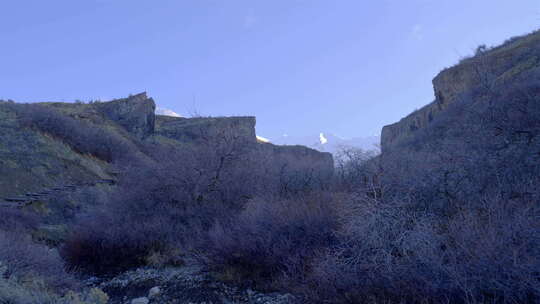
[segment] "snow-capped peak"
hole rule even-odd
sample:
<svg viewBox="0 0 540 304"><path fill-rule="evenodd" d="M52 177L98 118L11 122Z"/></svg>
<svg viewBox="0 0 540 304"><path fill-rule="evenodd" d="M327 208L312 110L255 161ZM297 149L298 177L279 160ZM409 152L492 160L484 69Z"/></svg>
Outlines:
<svg viewBox="0 0 540 304"><path fill-rule="evenodd" d="M329 141L328 140L324 135L323 133L320 133L319 136L320 143L324 145L325 144Z"/></svg>
<svg viewBox="0 0 540 304"><path fill-rule="evenodd" d="M272 144L283 145L303 145L321 151L335 153L346 147L354 147L366 150L378 150L377 146L380 141L380 136L370 136L347 138L337 136L331 133L326 133L321 132L311 134L313 135L297 136L290 135L288 136L283 135L272 139Z"/></svg>
<svg viewBox="0 0 540 304"><path fill-rule="evenodd" d="M156 107L155 114L158 115L168 116L175 117L182 117L182 116L175 112L169 109L158 107Z"/></svg>
<svg viewBox="0 0 540 304"><path fill-rule="evenodd" d="M264 143L270 143L270 140L264 137L257 135L256 136L257 141Z"/></svg>

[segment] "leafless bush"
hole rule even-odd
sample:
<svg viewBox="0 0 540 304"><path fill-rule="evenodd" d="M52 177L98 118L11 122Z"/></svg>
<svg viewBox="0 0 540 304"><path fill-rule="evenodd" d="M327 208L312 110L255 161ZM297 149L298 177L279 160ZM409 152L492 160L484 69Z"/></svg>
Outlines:
<svg viewBox="0 0 540 304"><path fill-rule="evenodd" d="M334 214L331 200L327 197L318 197L314 195L297 200L284 200L270 201L255 199L248 204L239 216L232 221L218 223L210 230L209 240L201 250L204 257L204 261L209 268L218 271L224 280L230 280L242 284L254 284L260 287L267 287L282 283L284 279L297 278L305 275L310 266L310 261L318 250L328 247L335 241L334 230L338 223Z"/></svg>
<svg viewBox="0 0 540 304"><path fill-rule="evenodd" d="M12 277L16 279L40 279L46 282L48 286L57 288L75 287L73 278L65 272L64 263L56 251L48 248L46 246L35 244L28 235L20 233L14 233L0 232L0 261L2 265L7 267L4 277Z"/></svg>
<svg viewBox="0 0 540 304"><path fill-rule="evenodd" d="M95 213L85 219L80 221L77 226L73 228L73 233L66 241L60 251L70 268L92 274L97 275L113 274L146 264L146 259L154 252L159 252L165 249L166 243L163 228L159 223L149 220L138 222L127 219L115 218L111 216L120 216L117 214L113 215L104 213L99 214Z"/></svg>
<svg viewBox="0 0 540 304"><path fill-rule="evenodd" d="M540 251L539 226L536 219L540 210L533 202L525 205L494 199L486 199L480 209L463 209L451 219L411 210L399 204L385 205L367 198L352 202L341 215L345 223L341 232L341 243L315 262L308 289L310 296L320 300L329 299L352 303L363 303L374 300L381 301L429 302L474 303L490 302L499 303L532 302L540 300Z"/></svg>
<svg viewBox="0 0 540 304"><path fill-rule="evenodd" d="M540 116L538 79L540 75L528 74L519 82L497 86L497 90L492 92L477 92L468 96L464 100L452 105L441 114L427 127L416 131L414 137L406 141L399 147L381 157L384 183L392 188L396 196L409 195L419 208L436 208L442 213L448 215L454 212L461 202L469 201L478 202L486 195L500 195L506 199L512 199L518 197L538 198L535 184L538 180L540 169L538 160L540 148L540 126L537 121Z"/></svg>
<svg viewBox="0 0 540 304"><path fill-rule="evenodd" d="M368 191L375 194L380 186L378 176L380 172L376 151L363 150L353 147L342 147L335 156L336 168L335 177L337 181L337 186L345 191L351 192L355 191L362 192Z"/></svg>
<svg viewBox="0 0 540 304"><path fill-rule="evenodd" d="M237 167L241 154L233 142L213 142L209 144L187 144L181 147L163 145L141 146L152 160L144 163L136 163L123 172L116 191L109 196L107 204L100 206L79 219L72 235L67 241L62 251L64 256L70 265L90 273L101 274L115 273L133 267L145 265L152 254L182 251L198 242L197 236L208 229L217 218L223 218L239 209L248 193L249 183L234 179L241 174Z"/></svg>

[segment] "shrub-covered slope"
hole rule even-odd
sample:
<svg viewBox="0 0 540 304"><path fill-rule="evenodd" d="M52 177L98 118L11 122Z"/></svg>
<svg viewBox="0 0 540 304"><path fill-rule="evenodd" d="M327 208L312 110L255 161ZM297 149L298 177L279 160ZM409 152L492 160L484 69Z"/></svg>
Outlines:
<svg viewBox="0 0 540 304"><path fill-rule="evenodd" d="M148 155L164 146L171 145L179 149L187 146L204 144L205 141L241 141L247 150L255 151L264 148L255 141L255 117L191 118L175 118L155 115L155 102L144 93L125 98L108 102L80 103L58 103L52 102L32 104L18 104L11 102L0 102L0 175L0 198L17 196L55 186L114 178L114 174L135 162L147 162L152 160ZM313 156L312 161L319 162L319 166L331 173L333 165L331 155L305 149ZM265 149L271 154L288 154L302 158L307 152L296 153L294 149L274 147Z"/></svg>
<svg viewBox="0 0 540 304"><path fill-rule="evenodd" d="M456 120L461 122L463 119L458 113L450 114L451 109L457 104L467 103L468 112L481 106L471 100L481 95L492 97L486 98L495 101L495 95L499 95L511 89L515 91L524 89L525 85L534 85L540 74L540 30L527 35L510 39L502 45L489 49L484 46L479 47L474 56L464 59L458 65L442 70L433 80L435 100L431 103L415 111L398 122L383 128L381 138L381 147L384 152L398 146L402 141L414 136L419 130L430 126L438 116L444 116L455 115L451 118L447 118L447 121ZM445 126L439 124L437 128L453 128L452 123ZM509 96L496 100L503 103Z"/></svg>

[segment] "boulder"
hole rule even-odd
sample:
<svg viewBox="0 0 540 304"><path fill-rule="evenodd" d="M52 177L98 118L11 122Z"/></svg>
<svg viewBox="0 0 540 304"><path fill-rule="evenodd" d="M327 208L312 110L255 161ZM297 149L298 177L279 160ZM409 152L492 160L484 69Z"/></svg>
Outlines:
<svg viewBox="0 0 540 304"><path fill-rule="evenodd" d="M154 287L149 290L148 298L152 299L153 298L155 297L161 293L161 290L159 286L156 286Z"/></svg>
<svg viewBox="0 0 540 304"><path fill-rule="evenodd" d="M149 299L146 297L139 297L141 298L136 298L132 300L131 299L131 304L147 304L149 303Z"/></svg>

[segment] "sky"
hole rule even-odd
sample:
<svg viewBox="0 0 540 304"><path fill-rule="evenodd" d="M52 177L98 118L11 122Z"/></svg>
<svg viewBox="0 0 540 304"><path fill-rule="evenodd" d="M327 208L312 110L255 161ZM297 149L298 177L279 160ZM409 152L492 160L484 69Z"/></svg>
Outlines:
<svg viewBox="0 0 540 304"><path fill-rule="evenodd" d="M464 56L472 54L479 44L496 45L513 36L525 34L540 27L540 1L536 0L297 0L170 0L0 0L0 98L24 102L45 101L108 100L146 91L158 105L184 115L235 116L257 116L257 133L270 139L287 134L299 136L328 132L344 137L359 137L379 134L382 126L392 123L433 100L432 78L444 68L454 65Z"/></svg>

